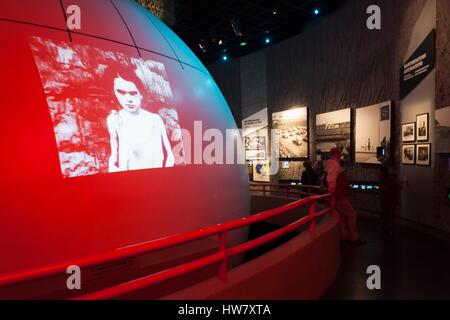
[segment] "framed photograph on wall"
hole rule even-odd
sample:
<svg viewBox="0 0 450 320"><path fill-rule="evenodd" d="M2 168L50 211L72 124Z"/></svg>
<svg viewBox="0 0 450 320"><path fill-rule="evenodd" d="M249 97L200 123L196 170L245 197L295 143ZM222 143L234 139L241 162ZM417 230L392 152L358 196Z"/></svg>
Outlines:
<svg viewBox="0 0 450 320"><path fill-rule="evenodd" d="M298 107L284 111L272 113L272 125L278 137L278 146L279 158L284 160L287 159L307 159L309 156L309 138L308 115L308 107Z"/></svg>
<svg viewBox="0 0 450 320"><path fill-rule="evenodd" d="M341 150L342 160L346 163L350 163L352 160L352 116L352 109L349 108L316 115L316 154L322 159L327 158L331 149L336 147Z"/></svg>
<svg viewBox="0 0 450 320"><path fill-rule="evenodd" d="M429 115L428 113L424 113L416 116L416 131L417 141L428 141L429 137Z"/></svg>
<svg viewBox="0 0 450 320"><path fill-rule="evenodd" d="M356 109L355 134L355 157L356 163L377 164L381 164L384 159L390 154L391 138L391 111L392 101L387 101L382 103ZM379 122L375 120L379 118Z"/></svg>
<svg viewBox="0 0 450 320"><path fill-rule="evenodd" d="M270 164L269 160L262 160L260 161L253 161L253 181L256 182L270 182Z"/></svg>
<svg viewBox="0 0 450 320"><path fill-rule="evenodd" d="M407 145L402 145L402 164L413 165L415 164L415 145L411 144L405 144Z"/></svg>
<svg viewBox="0 0 450 320"><path fill-rule="evenodd" d="M416 129L415 124L413 121L412 123L408 123L402 124L402 132L401 130L402 138L402 142L412 142L416 141Z"/></svg>
<svg viewBox="0 0 450 320"><path fill-rule="evenodd" d="M417 148L416 154L417 152L416 164L419 165L426 166L430 166L431 164L431 144L417 144L416 148Z"/></svg>

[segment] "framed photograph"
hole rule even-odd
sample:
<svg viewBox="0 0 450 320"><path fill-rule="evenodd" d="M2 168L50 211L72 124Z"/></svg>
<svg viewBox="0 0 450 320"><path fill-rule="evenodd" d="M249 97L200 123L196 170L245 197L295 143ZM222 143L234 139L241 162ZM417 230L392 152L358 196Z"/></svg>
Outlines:
<svg viewBox="0 0 450 320"><path fill-rule="evenodd" d="M431 144L417 144L416 149L417 147L417 152L416 150L417 155L416 164L419 165L426 166L430 166L431 164Z"/></svg>
<svg viewBox="0 0 450 320"><path fill-rule="evenodd" d="M429 115L428 113L424 113L416 116L416 129L417 141L428 141L429 137Z"/></svg>
<svg viewBox="0 0 450 320"><path fill-rule="evenodd" d="M330 150L336 147L341 150L342 160L346 163L350 163L352 159L352 109L350 108L340 110L316 115L316 154L320 156L321 159L328 158Z"/></svg>
<svg viewBox="0 0 450 320"><path fill-rule="evenodd" d="M278 150L279 158L283 160L292 159L307 159L309 156L309 136L308 113L308 107L297 107L299 108L290 109L285 111L272 113L272 125L277 135L278 141L278 147L274 148Z"/></svg>
<svg viewBox="0 0 450 320"><path fill-rule="evenodd" d="M261 161L253 161L253 181L258 182L270 182L270 162L267 160L263 160Z"/></svg>
<svg viewBox="0 0 450 320"><path fill-rule="evenodd" d="M402 142L414 142L416 139L415 132L416 134L415 124L413 121L412 123L408 123L402 124L402 132L401 130L402 136Z"/></svg>
<svg viewBox="0 0 450 320"><path fill-rule="evenodd" d="M380 165L385 158L389 155L391 143L391 101L381 103L356 109L355 134L355 163L376 164ZM380 151L384 151L384 153L380 153Z"/></svg>
<svg viewBox="0 0 450 320"><path fill-rule="evenodd" d="M402 164L413 165L415 164L415 145L409 144L405 145L402 145Z"/></svg>
<svg viewBox="0 0 450 320"><path fill-rule="evenodd" d="M380 121L390 120L390 113L391 103L389 100L389 102L382 104L380 104Z"/></svg>

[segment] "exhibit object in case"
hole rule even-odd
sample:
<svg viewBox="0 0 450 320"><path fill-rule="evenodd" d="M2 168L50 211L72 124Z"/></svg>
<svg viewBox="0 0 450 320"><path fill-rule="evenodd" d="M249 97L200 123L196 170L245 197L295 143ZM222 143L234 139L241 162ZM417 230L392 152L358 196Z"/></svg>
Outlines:
<svg viewBox="0 0 450 320"><path fill-rule="evenodd" d="M431 144L417 144L416 149L416 164L419 165L426 166L430 166L431 164Z"/></svg>
<svg viewBox="0 0 450 320"><path fill-rule="evenodd" d="M279 147L279 159L290 159L294 158L303 159L308 158L309 154L309 143L308 120L308 111L307 107L300 107L284 111L273 113L272 118L273 129L275 130L278 137Z"/></svg>
<svg viewBox="0 0 450 320"><path fill-rule="evenodd" d="M316 115L316 131L317 135L316 140L316 154L319 159L327 158L330 150L336 147L341 150L342 160L346 162L350 162L352 158L352 154L351 149L352 149L351 136L351 108L340 110Z"/></svg>
<svg viewBox="0 0 450 320"><path fill-rule="evenodd" d="M411 144L405 144L407 145L402 145L402 164L413 165L415 164L415 154L416 148L415 150L415 145Z"/></svg>
<svg viewBox="0 0 450 320"><path fill-rule="evenodd" d="M428 141L429 137L429 115L428 113L424 113L416 116L416 137L417 141Z"/></svg>
<svg viewBox="0 0 450 320"><path fill-rule="evenodd" d="M389 152L391 141L391 110L392 106L391 101L385 102L366 107L356 109L356 117L355 134L356 138L355 147L355 159L357 163L380 164Z"/></svg>
<svg viewBox="0 0 450 320"><path fill-rule="evenodd" d="M414 122L410 123L408 123L402 124L402 128L401 132L402 138L402 142L415 142L416 140L416 127Z"/></svg>

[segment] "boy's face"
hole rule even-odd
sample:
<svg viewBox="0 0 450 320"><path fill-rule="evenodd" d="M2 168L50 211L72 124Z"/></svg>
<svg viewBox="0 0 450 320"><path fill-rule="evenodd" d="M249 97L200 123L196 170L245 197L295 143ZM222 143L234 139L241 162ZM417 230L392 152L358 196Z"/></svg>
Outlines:
<svg viewBox="0 0 450 320"><path fill-rule="evenodd" d="M123 109L131 113L137 113L141 107L142 96L135 84L135 83L125 80L120 77L116 77L114 81L114 92L116 97Z"/></svg>

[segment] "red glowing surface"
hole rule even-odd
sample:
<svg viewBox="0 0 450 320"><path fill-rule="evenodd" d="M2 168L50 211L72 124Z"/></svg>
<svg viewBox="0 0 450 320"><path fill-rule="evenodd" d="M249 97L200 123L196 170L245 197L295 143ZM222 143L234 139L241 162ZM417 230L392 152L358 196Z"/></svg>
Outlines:
<svg viewBox="0 0 450 320"><path fill-rule="evenodd" d="M0 244L0 273L12 272L93 254L223 222L247 215L249 208L247 169L242 165L189 165L109 173L103 167L98 174L79 175L65 179L61 166L61 141L55 137L55 120L48 103L52 93L45 90L45 83L51 74L45 76L45 68L39 69L30 43L37 37L61 45L68 43L75 48L85 47L92 56L82 61L98 61L93 52L113 52L138 61L154 61L164 66L165 78L170 84L171 91L170 106L176 111L182 127L192 132L194 121L203 121L203 129L216 128L222 131L237 127L225 100L209 74L197 65L198 61L192 53L182 46L182 42L172 34L167 34L166 39L178 39L173 49L149 19L131 20L132 15L143 17L148 15L131 2L114 1L122 12L125 20L130 19L130 29L145 32L155 42L142 40L144 35L136 36L144 50L127 45L126 28L116 11L112 10L109 1L79 1L83 11L105 7L104 13L110 23L108 33L104 27L95 28L95 20L86 13L87 29L71 33L72 43L65 28L63 14L58 0L47 0L44 7L26 7L36 1L4 2L0 5L0 39L2 46L0 53L0 100L2 104L0 120L1 171L0 190L0 213L1 221ZM109 146L104 125L99 124L106 114L102 111L92 120L99 139L93 139L89 133L85 144L75 143L69 147L88 145L96 150L98 144L107 150ZM60 102L76 98L91 103L92 94L98 91L88 84L66 88L67 97L59 97ZM48 56L41 59L50 65L54 60ZM100 80L94 80L97 88L102 86ZM42 45L38 51L44 54L46 47ZM46 24L57 29L39 26ZM124 41L124 44L108 40Z"/></svg>

